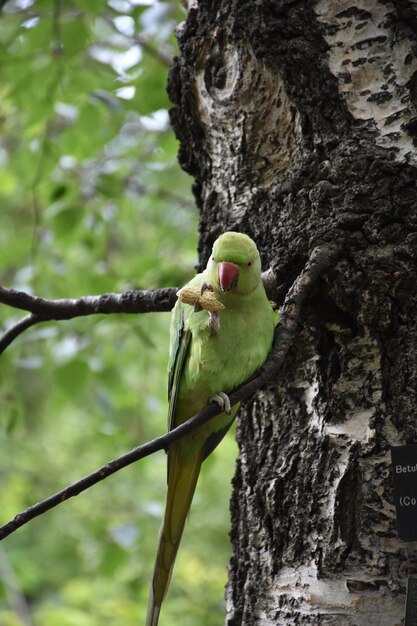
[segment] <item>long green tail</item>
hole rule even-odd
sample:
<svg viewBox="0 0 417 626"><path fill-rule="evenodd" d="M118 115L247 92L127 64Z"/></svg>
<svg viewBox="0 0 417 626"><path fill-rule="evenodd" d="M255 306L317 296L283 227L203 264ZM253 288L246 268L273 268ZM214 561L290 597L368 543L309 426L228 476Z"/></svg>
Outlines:
<svg viewBox="0 0 417 626"><path fill-rule="evenodd" d="M179 446L173 446L169 453L168 492L164 517L159 536L157 553L149 597L146 626L157 626L162 602L165 596L170 580L177 552L184 528L185 522L195 490L202 462L202 454L197 454L196 458L188 458L184 460Z"/></svg>

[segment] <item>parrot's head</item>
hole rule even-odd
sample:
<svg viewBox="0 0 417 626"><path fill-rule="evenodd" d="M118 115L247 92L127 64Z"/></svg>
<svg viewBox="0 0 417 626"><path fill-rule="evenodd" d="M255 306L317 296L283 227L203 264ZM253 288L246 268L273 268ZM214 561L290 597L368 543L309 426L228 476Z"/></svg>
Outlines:
<svg viewBox="0 0 417 626"><path fill-rule="evenodd" d="M214 244L212 254L207 267L209 284L217 291L235 293L239 295L247 295L254 291L259 285L261 273L261 263L259 253L253 240L245 234L229 231L219 236Z"/></svg>

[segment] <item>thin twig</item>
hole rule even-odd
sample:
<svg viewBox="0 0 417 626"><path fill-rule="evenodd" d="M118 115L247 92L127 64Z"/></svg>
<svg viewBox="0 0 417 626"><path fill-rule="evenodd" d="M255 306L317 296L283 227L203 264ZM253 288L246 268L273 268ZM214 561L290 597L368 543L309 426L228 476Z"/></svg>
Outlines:
<svg viewBox="0 0 417 626"><path fill-rule="evenodd" d="M33 263L37 253L38 247L38 233L41 223L41 209L38 194L38 188L43 179L46 164L50 154L53 144L51 140L53 122L51 118L48 118L45 123L43 131L41 136L39 156L34 175L31 187L32 202L33 210L33 224L31 254ZM64 73L64 67L62 61L62 54L63 48L62 44L61 21L61 0L54 0L53 4L52 21L52 36L51 59L54 66L53 75L50 83L46 85L45 94L45 102L51 102L55 101L58 88L61 87Z"/></svg>
<svg viewBox="0 0 417 626"><path fill-rule="evenodd" d="M303 302L311 287L319 277L336 259L340 253L338 248L331 246L322 246L314 249L303 271L293 284L287 295L281 311L280 321L275 331L274 343L269 356L263 367L252 378L228 395L232 405L246 399L275 377L284 360L291 342L296 334ZM157 451L168 448L174 442L188 434L218 414L220 408L215 404L209 404L193 417L164 435L157 438L136 448L118 458L111 461L93 473L72 484L46 499L39 502L19 514L12 520L0 527L0 541L36 517L56 506L62 502L78 494L128 465Z"/></svg>
<svg viewBox="0 0 417 626"><path fill-rule="evenodd" d="M26 316L8 328L0 337L0 356L8 346L24 331L32 326L41 322L50 320L51 318L30 313Z"/></svg>
<svg viewBox="0 0 417 626"><path fill-rule="evenodd" d="M153 46L146 37L138 33L132 36L123 32L118 28L109 14L105 12L102 17L111 28L119 35L131 42L136 43L140 46L151 56L167 67L171 66L173 61L172 57L162 49L158 49Z"/></svg>
<svg viewBox="0 0 417 626"><path fill-rule="evenodd" d="M12 307L30 312L32 314L23 318L6 330L0 337L0 355L11 343L19 335L28 328L38 323L54 320L65 320L77 317L98 314L126 313L131 314L154 312L163 312L170 311L175 304L177 288L163 288L146 291L128 291L121 293L109 293L96 296L84 296L78 299L66 299L50 300L30 295L24 292L8 289L0 286L0 302Z"/></svg>

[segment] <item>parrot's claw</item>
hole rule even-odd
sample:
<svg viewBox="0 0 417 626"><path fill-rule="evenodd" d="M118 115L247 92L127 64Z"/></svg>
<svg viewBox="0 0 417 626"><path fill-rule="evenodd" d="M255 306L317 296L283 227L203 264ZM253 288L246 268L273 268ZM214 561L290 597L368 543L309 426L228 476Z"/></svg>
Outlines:
<svg viewBox="0 0 417 626"><path fill-rule="evenodd" d="M219 392L210 398L210 402L216 402L220 407L227 415L231 415L231 403L229 398L227 394L223 392Z"/></svg>
<svg viewBox="0 0 417 626"><path fill-rule="evenodd" d="M203 295L206 290L213 292L214 291L213 287L205 282L203 282L200 289L200 295Z"/></svg>
<svg viewBox="0 0 417 626"><path fill-rule="evenodd" d="M208 326L214 334L218 333L220 329L220 320L219 316L217 312L211 312L210 310L209 315Z"/></svg>

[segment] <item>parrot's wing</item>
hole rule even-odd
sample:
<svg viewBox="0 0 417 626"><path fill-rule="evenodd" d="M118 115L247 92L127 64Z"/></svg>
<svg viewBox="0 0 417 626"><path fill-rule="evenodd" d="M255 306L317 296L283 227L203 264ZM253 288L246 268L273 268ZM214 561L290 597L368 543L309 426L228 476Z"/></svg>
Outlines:
<svg viewBox="0 0 417 626"><path fill-rule="evenodd" d="M185 329L185 318L186 314L184 306L179 300L175 306L172 318L168 370L168 396L169 400L168 417L168 429L171 430L175 425L175 412L180 380L191 339L191 331Z"/></svg>

